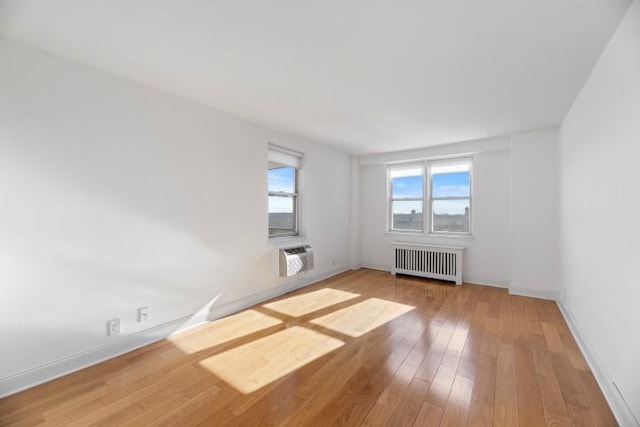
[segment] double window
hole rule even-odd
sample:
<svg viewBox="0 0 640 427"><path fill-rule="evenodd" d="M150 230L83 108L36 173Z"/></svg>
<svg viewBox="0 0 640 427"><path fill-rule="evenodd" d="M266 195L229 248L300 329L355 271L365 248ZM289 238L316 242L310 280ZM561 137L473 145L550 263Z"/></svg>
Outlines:
<svg viewBox="0 0 640 427"><path fill-rule="evenodd" d="M268 153L268 232L269 238L291 236L297 236L299 232L299 172L302 160L302 154L286 149L270 145Z"/></svg>
<svg viewBox="0 0 640 427"><path fill-rule="evenodd" d="M429 234L457 235L471 234L471 199L472 159L463 159L437 160L405 165L390 166L388 171L389 183L389 227L390 231L421 232L428 230Z"/></svg>

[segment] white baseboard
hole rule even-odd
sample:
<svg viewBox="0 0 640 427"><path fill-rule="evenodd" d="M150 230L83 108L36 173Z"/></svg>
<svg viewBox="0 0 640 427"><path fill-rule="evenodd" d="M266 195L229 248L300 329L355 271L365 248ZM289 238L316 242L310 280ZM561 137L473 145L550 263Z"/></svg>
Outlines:
<svg viewBox="0 0 640 427"><path fill-rule="evenodd" d="M541 290L537 289L520 287L509 286L509 294L536 298L557 301L559 300L560 292L553 290Z"/></svg>
<svg viewBox="0 0 640 427"><path fill-rule="evenodd" d="M343 267L321 275L306 275L297 280L284 285L251 295L247 297L217 306L211 307L207 320L213 320L224 317L242 310L268 300L321 281L342 273L351 269L351 267Z"/></svg>
<svg viewBox="0 0 640 427"><path fill-rule="evenodd" d="M228 315L272 298L309 285L349 270L349 266L318 275L305 275L296 281L225 304L215 307L203 309L192 315L181 318L138 332L118 337L108 344L47 363L0 379L0 399L35 386L80 370L164 339L173 334L190 328L211 320Z"/></svg>
<svg viewBox="0 0 640 427"><path fill-rule="evenodd" d="M391 270L389 266L385 266L381 265L366 263L362 263L357 267L359 268L363 268L370 269L387 272L390 272Z"/></svg>
<svg viewBox="0 0 640 427"><path fill-rule="evenodd" d="M65 375L88 367L123 354L127 353L165 338L176 331L185 329L205 321L207 313L200 312L193 315L181 318L141 331L120 337L114 337L114 341L99 347L82 352L47 363L35 367L4 378L0 379L0 398L13 394Z"/></svg>
<svg viewBox="0 0 640 427"><path fill-rule="evenodd" d="M501 288L509 288L509 281L495 280L489 279L470 276L463 275L463 283L494 287Z"/></svg>
<svg viewBox="0 0 640 427"><path fill-rule="evenodd" d="M558 305L563 316L577 342L579 347L587 362L613 413L620 426L625 427L640 426L640 420L636 419L633 413L618 390L603 364L586 338L581 332L571 311L564 301L558 301Z"/></svg>
<svg viewBox="0 0 640 427"><path fill-rule="evenodd" d="M463 283L480 285L493 287L504 288L509 288L509 282L507 281L493 280L463 275ZM367 263L361 263L359 267L355 268L364 268L376 270L381 271L390 272L391 270L390 266L386 265L382 265Z"/></svg>

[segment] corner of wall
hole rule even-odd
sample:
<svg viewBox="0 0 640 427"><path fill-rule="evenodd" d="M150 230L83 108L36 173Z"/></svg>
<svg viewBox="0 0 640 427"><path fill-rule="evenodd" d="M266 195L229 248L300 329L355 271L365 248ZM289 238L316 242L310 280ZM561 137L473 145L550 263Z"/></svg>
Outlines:
<svg viewBox="0 0 640 427"><path fill-rule="evenodd" d="M360 246L360 233L359 206L360 200L359 193L360 167L359 158L352 155L350 158L350 182L349 225L350 229L349 244L349 263L352 269L357 269L361 263Z"/></svg>
<svg viewBox="0 0 640 427"><path fill-rule="evenodd" d="M637 420L624 398L621 394L611 376L584 334L581 331L569 307L565 301L561 300L558 304L559 308L575 339L607 401L616 419L621 426L640 426L640 420Z"/></svg>

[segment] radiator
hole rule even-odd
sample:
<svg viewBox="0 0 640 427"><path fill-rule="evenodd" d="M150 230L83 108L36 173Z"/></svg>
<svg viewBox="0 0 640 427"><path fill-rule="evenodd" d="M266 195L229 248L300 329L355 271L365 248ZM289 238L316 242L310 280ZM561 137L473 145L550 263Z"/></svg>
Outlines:
<svg viewBox="0 0 640 427"><path fill-rule="evenodd" d="M462 283L462 268L463 252L464 248L460 247L453 247L399 243L392 243L392 254L393 258L392 263L391 274L399 273L437 279L454 281L458 285Z"/></svg>
<svg viewBox="0 0 640 427"><path fill-rule="evenodd" d="M306 246L292 247L293 248L280 249L279 254L279 270L280 276L286 277L287 276L293 276L300 273L305 272L314 268L314 258L311 246L305 245Z"/></svg>

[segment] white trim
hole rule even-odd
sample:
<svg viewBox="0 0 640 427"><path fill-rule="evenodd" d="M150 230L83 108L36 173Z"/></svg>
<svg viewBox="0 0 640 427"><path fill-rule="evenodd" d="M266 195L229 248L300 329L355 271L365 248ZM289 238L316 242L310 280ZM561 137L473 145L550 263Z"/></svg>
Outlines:
<svg viewBox="0 0 640 427"><path fill-rule="evenodd" d="M396 230L389 230L384 232L386 233L384 234L397 235L410 235L423 237L426 235L422 232L412 231L406 230L408 231Z"/></svg>
<svg viewBox="0 0 640 427"><path fill-rule="evenodd" d="M385 235L396 235L400 236L405 235L420 237L424 240L420 243L429 244L430 238L434 241L445 239L453 239L461 241L475 241L476 239L474 235L463 233L445 234L447 233L428 233L418 232L404 231L395 230L391 231L385 231Z"/></svg>
<svg viewBox="0 0 640 427"><path fill-rule="evenodd" d="M469 284L485 286L493 287L498 288L508 288L511 282L504 280L497 280L478 277L463 275L463 284Z"/></svg>
<svg viewBox="0 0 640 427"><path fill-rule="evenodd" d="M510 283L509 281L493 280L467 276L463 274L463 284L469 284L485 286L500 288L508 288ZM368 263L362 263L358 266L354 266L352 269L364 268L369 269L387 272L390 273L392 267L383 265Z"/></svg>
<svg viewBox="0 0 640 427"><path fill-rule="evenodd" d="M358 161L360 165L389 164L396 163L421 161L434 158L452 158L472 155L478 153L510 149L510 138L506 136L477 140L473 140L409 150L374 154L369 155L359 156Z"/></svg>
<svg viewBox="0 0 640 427"><path fill-rule="evenodd" d="M361 263L358 268L363 268L381 271L385 272L390 273L391 269L389 266L367 263Z"/></svg>
<svg viewBox="0 0 640 427"><path fill-rule="evenodd" d="M8 396L110 359L161 340L175 333L180 332L203 323L209 320L213 320L236 312L275 297L326 279L350 269L346 267L317 275L305 275L299 279L278 287L218 306L203 309L192 315L187 316L141 331L127 335L123 335L110 343L65 357L0 379L0 398Z"/></svg>
<svg viewBox="0 0 640 427"><path fill-rule="evenodd" d="M345 267L330 271L326 274L311 276L304 274L302 278L280 286L261 292L249 296L238 300L233 301L217 306L211 307L208 318L208 320L215 320L229 315L271 299L335 276L351 269L350 267Z"/></svg>
<svg viewBox="0 0 640 427"><path fill-rule="evenodd" d="M141 331L119 338L114 342L52 361L4 378L0 379L0 398L10 395L96 364L129 352L163 339L175 332L190 328L206 321L208 310L204 310L192 315L184 317Z"/></svg>
<svg viewBox="0 0 640 427"><path fill-rule="evenodd" d="M387 164L386 169L386 189L387 193L386 226L385 233L412 234L433 237L444 237L473 238L473 198L474 176L473 168L475 159L473 154L446 158L429 158L419 162L407 162ZM434 198L432 189L433 169L446 164L467 164L470 180L468 197L440 197ZM461 232L433 231L433 203L441 200L468 200L468 232ZM420 201L422 206L422 230L400 229L395 229L393 222L393 204L397 201ZM413 170L420 170L423 181L423 197L394 198L392 178L394 171Z"/></svg>
<svg viewBox="0 0 640 427"><path fill-rule="evenodd" d="M558 301L559 297L559 292L556 290L541 290L532 288L520 287L509 286L509 294L536 298L550 300L554 301Z"/></svg>
<svg viewBox="0 0 640 427"><path fill-rule="evenodd" d="M268 142L268 161L271 162L280 164L284 166L289 166L298 169L300 168L303 155L303 153L280 146Z"/></svg>
<svg viewBox="0 0 640 427"><path fill-rule="evenodd" d="M295 236L286 236L269 238L268 243L272 246L279 249L291 246L301 246L305 244L308 244L308 240L306 236L300 235Z"/></svg>
<svg viewBox="0 0 640 427"><path fill-rule="evenodd" d="M425 220L423 228L429 236L452 236L469 237L473 236L473 198L474 176L473 167L475 159L473 155L447 159L431 159L427 160L425 197L427 206L426 213L422 215ZM469 197L456 197L451 199L465 200L469 200L468 223L468 232L442 232L434 231L433 206L434 201L449 199L447 198L434 198L432 193L433 167L439 164L454 164L453 163L467 163L470 181L469 186ZM423 212L425 211L423 206Z"/></svg>
<svg viewBox="0 0 640 427"><path fill-rule="evenodd" d="M396 165L387 165L387 219L386 232L412 233L424 235L426 222L425 215L425 197L426 193L425 178L427 171L427 164L424 162L420 162L416 163L404 163ZM421 198L417 197L411 198L393 198L393 190L392 175L394 170L405 170L407 169L420 169L423 182L423 195ZM406 230L393 228L393 201L421 201L422 227L420 230L414 230L408 229Z"/></svg>
<svg viewBox="0 0 640 427"><path fill-rule="evenodd" d="M558 301L559 308L592 372L610 407L618 423L624 427L640 426L640 420L636 419L633 413L618 390L614 382L596 353L592 346L583 334L582 334L572 313L565 301Z"/></svg>

